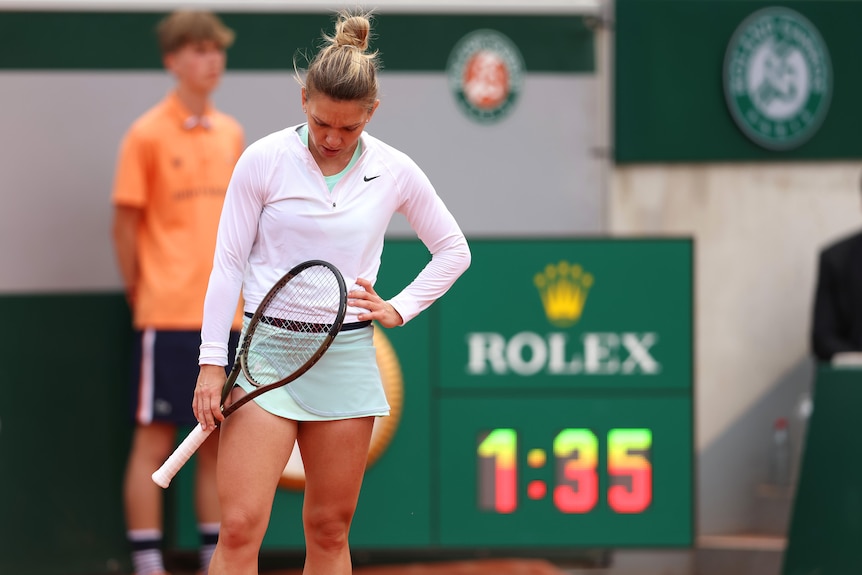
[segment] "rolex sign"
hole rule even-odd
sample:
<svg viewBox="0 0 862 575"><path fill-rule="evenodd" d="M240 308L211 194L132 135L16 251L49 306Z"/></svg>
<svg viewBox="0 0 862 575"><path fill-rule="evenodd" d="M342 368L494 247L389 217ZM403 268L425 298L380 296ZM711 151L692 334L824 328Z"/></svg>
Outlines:
<svg viewBox="0 0 862 575"><path fill-rule="evenodd" d="M461 388L496 386L631 388L686 388L691 385L692 315L692 246L689 240L583 240L571 241L494 241L472 242L473 264L441 305L444 340L442 357L443 385Z"/></svg>

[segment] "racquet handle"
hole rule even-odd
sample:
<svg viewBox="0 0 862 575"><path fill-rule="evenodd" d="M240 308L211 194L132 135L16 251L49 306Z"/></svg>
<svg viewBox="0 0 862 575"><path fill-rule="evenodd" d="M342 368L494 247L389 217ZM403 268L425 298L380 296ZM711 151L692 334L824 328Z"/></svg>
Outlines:
<svg viewBox="0 0 862 575"><path fill-rule="evenodd" d="M212 430L204 431L199 423L189 434L168 458L159 469L152 474L153 481L162 488L167 488L175 475L191 457L195 452L205 441L212 432Z"/></svg>

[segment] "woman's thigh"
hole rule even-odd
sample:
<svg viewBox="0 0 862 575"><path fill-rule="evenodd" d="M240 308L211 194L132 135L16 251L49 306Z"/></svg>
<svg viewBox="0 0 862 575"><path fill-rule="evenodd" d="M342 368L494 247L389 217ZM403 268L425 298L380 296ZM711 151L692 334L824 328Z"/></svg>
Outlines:
<svg viewBox="0 0 862 575"><path fill-rule="evenodd" d="M374 417L357 418L333 421L312 421L299 423L298 443L305 470L305 496L304 507L307 515L322 514L351 517L357 502L366 465Z"/></svg>
<svg viewBox="0 0 862 575"><path fill-rule="evenodd" d="M244 514L264 515L268 519L272 502L278 483L296 440L297 422L268 413L252 401L237 410L221 424L217 468L217 479L223 515L228 515L233 511ZM242 390L234 389L233 393L243 395Z"/></svg>

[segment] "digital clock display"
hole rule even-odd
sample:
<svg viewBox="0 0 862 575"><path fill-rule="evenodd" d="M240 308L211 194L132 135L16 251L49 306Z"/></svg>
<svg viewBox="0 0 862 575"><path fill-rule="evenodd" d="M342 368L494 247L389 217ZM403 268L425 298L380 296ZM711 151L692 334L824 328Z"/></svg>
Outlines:
<svg viewBox="0 0 862 575"><path fill-rule="evenodd" d="M599 499L598 462L599 439L591 429L564 428L553 439L552 455L555 472L553 487L550 491L556 509L564 513L587 513L594 509ZM608 432L606 442L608 452L607 469L609 484L606 495L609 508L616 513L642 513L649 507L652 497L652 474L649 454L652 443L651 429L613 429ZM478 469L478 503L480 509L500 513L514 513L518 507L519 446L517 430L510 428L498 428L479 435L477 451ZM533 448L526 455L526 466L541 470L548 462L546 449ZM527 498L535 500L543 499L550 492L545 480L533 479L527 486Z"/></svg>
<svg viewBox="0 0 862 575"><path fill-rule="evenodd" d="M627 398L622 394L592 397L568 396L551 392L519 397L500 393L499 397L467 396L443 400L442 419L447 422L441 436L441 531L444 542L486 546L655 545L686 545L692 530L691 499L691 435L691 404L683 397Z"/></svg>

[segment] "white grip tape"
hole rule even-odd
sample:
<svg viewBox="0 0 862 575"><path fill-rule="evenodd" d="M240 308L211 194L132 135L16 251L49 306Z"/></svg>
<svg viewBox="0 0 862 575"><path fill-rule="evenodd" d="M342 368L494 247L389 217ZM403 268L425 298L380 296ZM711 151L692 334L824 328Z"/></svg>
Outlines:
<svg viewBox="0 0 862 575"><path fill-rule="evenodd" d="M152 474L153 481L162 488L167 488L175 475L205 441L212 432L212 429L208 431L204 431L199 423L189 434L168 458L161 467Z"/></svg>

